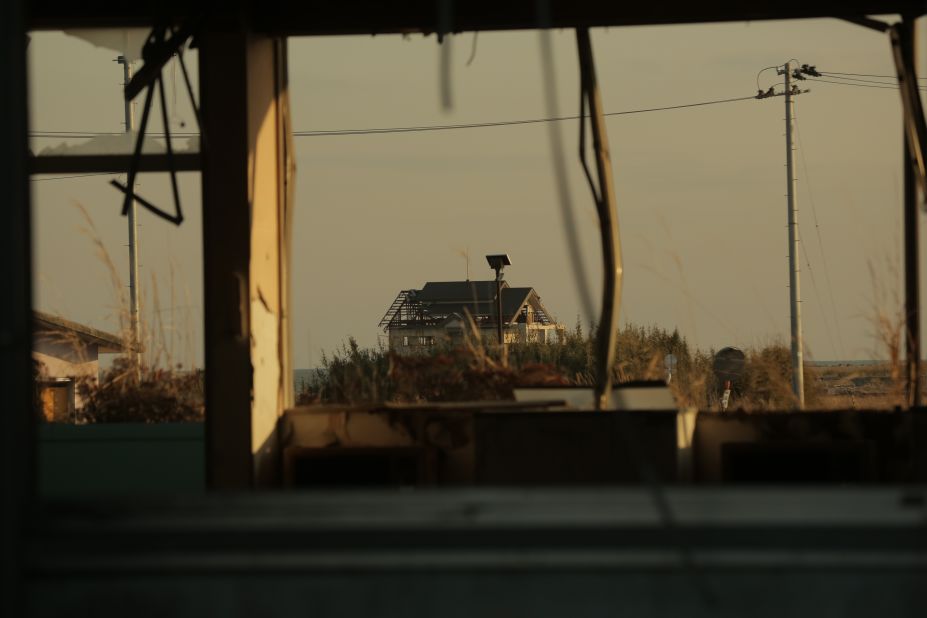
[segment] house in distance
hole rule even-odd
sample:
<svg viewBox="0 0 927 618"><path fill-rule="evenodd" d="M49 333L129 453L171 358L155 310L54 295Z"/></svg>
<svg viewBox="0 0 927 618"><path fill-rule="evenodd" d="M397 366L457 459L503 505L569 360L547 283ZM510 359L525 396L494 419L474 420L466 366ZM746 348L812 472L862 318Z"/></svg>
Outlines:
<svg viewBox="0 0 927 618"><path fill-rule="evenodd" d="M390 348L400 353L413 353L435 345L462 342L466 333L471 332L470 319L484 342L498 342L497 301L497 280L469 281L428 282L420 289L410 289L400 291L378 325L388 333ZM563 332L563 326L555 322L541 302L540 297L532 287L510 287L507 282L501 281L503 335L504 343L527 342L556 342Z"/></svg>
<svg viewBox="0 0 927 618"><path fill-rule="evenodd" d="M43 420L51 422L69 422L83 403L77 393L76 385L79 380L97 381L99 377L99 354L123 353L127 349L122 337L50 314L34 311L33 359L36 364L36 383Z"/></svg>

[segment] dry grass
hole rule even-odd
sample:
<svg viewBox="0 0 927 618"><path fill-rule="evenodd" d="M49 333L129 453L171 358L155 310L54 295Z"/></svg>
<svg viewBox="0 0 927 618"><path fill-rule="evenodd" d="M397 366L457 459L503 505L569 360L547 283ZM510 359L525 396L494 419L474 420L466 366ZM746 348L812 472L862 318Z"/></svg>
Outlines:
<svg viewBox="0 0 927 618"><path fill-rule="evenodd" d="M101 372L99 376L75 376L76 390L83 403L74 420L79 423L138 422L150 423L163 422L199 421L204 419L203 372L194 368L186 369L173 359L173 345L168 342L168 328L161 317L161 308L157 280L152 276L152 321L139 320L139 343L142 352L136 357L127 343L127 353L119 357L110 368ZM81 204L75 204L83 217L85 226L82 230L92 243L96 256L107 272L114 297L114 311L120 326L120 336L126 342L132 342L129 300L117 268L88 212ZM83 344L76 336L65 342L79 357L88 358Z"/></svg>
<svg viewBox="0 0 927 618"><path fill-rule="evenodd" d="M475 328L459 347L437 346L417 355L400 355L383 348L361 349L353 339L340 350L324 358L323 367L299 393L299 402L351 403L511 399L513 387L536 384L592 385L594 378L594 333L585 334L579 326L552 344L519 343L507 345L507 355L500 356L497 346L486 346ZM620 330L614 379L619 382L665 379L664 357L671 352L678 359L671 386L680 407L694 407L704 410L719 410L722 391L711 370L714 351L692 350L678 332L651 327L628 326ZM899 404L900 362L897 357L883 365L841 367L805 365L804 376L806 409L893 409ZM745 350L745 377L734 389L728 410L767 411L798 409L791 387L791 353L783 342L771 341ZM899 333L896 322L885 333Z"/></svg>
<svg viewBox="0 0 927 618"><path fill-rule="evenodd" d="M101 423L124 422L149 423L202 421L204 417L203 394L203 371L181 372L171 369L161 369L144 365L138 378L130 362L123 356L111 368L102 372L99 380L82 379L78 381L78 392L85 402L78 412L78 423Z"/></svg>

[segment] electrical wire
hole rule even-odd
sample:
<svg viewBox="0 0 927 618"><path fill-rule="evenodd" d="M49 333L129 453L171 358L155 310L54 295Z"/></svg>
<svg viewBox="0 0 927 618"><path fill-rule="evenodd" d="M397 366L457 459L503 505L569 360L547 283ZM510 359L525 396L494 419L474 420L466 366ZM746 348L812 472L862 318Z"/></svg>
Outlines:
<svg viewBox="0 0 927 618"><path fill-rule="evenodd" d="M899 90L899 86L885 85L874 85L837 81L833 81L808 77L808 81L819 83L823 83L868 88ZM927 87L921 86L919 90L927 90Z"/></svg>
<svg viewBox="0 0 927 618"><path fill-rule="evenodd" d="M124 131L118 132L99 132L77 131L31 131L29 136L35 138L49 138L72 139L117 136L127 135ZM196 137L200 134L196 132L175 132L171 131L171 137ZM146 137L165 137L166 133L158 133L146 132Z"/></svg>
<svg viewBox="0 0 927 618"><path fill-rule="evenodd" d="M478 37L479 31L474 31L472 41L470 56L466 62L465 66L469 67L475 59L477 51L477 47Z"/></svg>
<svg viewBox="0 0 927 618"><path fill-rule="evenodd" d="M319 130L297 131L293 133L294 137L315 137L330 136L420 132L467 129L536 124L567 121L581 119L577 114L569 116L554 116L541 118L458 124L379 128ZM660 107L645 108L604 113L606 117L674 110L757 99L754 95Z"/></svg>
<svg viewBox="0 0 927 618"><path fill-rule="evenodd" d="M833 320L840 348L841 357L845 358L845 349L837 313L835 298L832 285L821 233L809 173L797 115L794 110L797 105L793 102L793 121L798 142L805 178L805 186L811 207L817 239L824 269L824 273L830 299ZM814 285L814 276L812 272L812 284ZM823 314L824 308L819 300ZM804 243L801 247L804 251ZM831 340L832 348L834 342ZM809 261L809 271L811 270ZM830 338L829 328L828 337Z"/></svg>
<svg viewBox="0 0 927 618"><path fill-rule="evenodd" d="M860 74L858 73L848 73L834 72L820 71L821 74L825 76L843 76L866 77L897 79L897 76L893 75ZM918 77L919 80L927 80L927 77Z"/></svg>
<svg viewBox="0 0 927 618"><path fill-rule="evenodd" d="M759 85L759 81L760 75L764 72L768 70L774 69L777 70L781 68L778 66L770 66L762 69L758 72L756 76L756 80L757 90L761 90L761 89Z"/></svg>
<svg viewBox="0 0 927 618"><path fill-rule="evenodd" d="M409 133L469 129L549 123L581 119L579 115L559 116L560 115L540 118L455 124L349 129L313 130L294 131L294 137L314 137L400 133ZM751 100L756 100L756 96L744 96L660 107L644 108L604 113L608 117L684 109ZM125 134L121 132L39 131L31 131L29 137L40 138L53 138L72 139ZM194 137L200 134L191 132L180 133L171 132L171 136ZM152 137L164 137L164 133L147 133Z"/></svg>
<svg viewBox="0 0 927 618"><path fill-rule="evenodd" d="M583 258L582 247L577 227L575 208L572 201L569 173L564 154L564 141L559 124L551 122L547 125L554 184L558 202L560 206L561 222L573 271L573 278L583 314L589 324L595 323L595 311L593 298ZM557 81L552 40L549 29L539 29L539 38L543 93L545 108L551 118L559 117L559 109L557 97Z"/></svg>
<svg viewBox="0 0 927 618"><path fill-rule="evenodd" d="M86 173L62 176L44 177L31 177L30 180L32 182L47 181L69 179L98 176L107 175L120 175L119 173L109 172L96 172L92 173Z"/></svg>
<svg viewBox="0 0 927 618"><path fill-rule="evenodd" d="M816 280L809 256L802 238L800 224L797 227L799 244L801 253L804 257L810 276L813 290L815 294L815 298L822 314L822 321L824 325L827 338L835 358L837 357L837 351L828 321L825 315L825 307L822 301L818 287L816 284Z"/></svg>
<svg viewBox="0 0 927 618"><path fill-rule="evenodd" d="M872 84L897 87L898 83L897 79L893 79L889 81L884 81L860 78L832 76L827 76L828 78L843 81L850 83L859 83Z"/></svg>

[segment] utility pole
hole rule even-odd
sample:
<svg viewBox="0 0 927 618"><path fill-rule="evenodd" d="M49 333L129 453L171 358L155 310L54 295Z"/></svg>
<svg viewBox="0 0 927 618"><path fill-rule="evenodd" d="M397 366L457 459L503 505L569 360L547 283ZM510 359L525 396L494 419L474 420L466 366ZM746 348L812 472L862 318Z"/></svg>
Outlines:
<svg viewBox="0 0 927 618"><path fill-rule="evenodd" d="M139 315L138 264L137 223L137 209L136 202L132 198L128 212L129 266L130 325L131 343L131 356L133 362L136 378L140 378L141 360L140 346ZM125 130L126 134L132 134L135 129L135 122L133 109L131 101L124 100ZM132 70L131 61L120 55L115 61L123 66L124 80L124 85L128 85L132 77ZM129 187L130 192L134 193L134 187Z"/></svg>
<svg viewBox="0 0 927 618"><path fill-rule="evenodd" d="M789 268L791 347L792 373L792 389L801 410L804 406L803 367L803 344L800 303L799 249L798 244L798 224L796 202L796 181L793 162L793 144L792 140L793 122L793 87L791 82L792 66L790 61L785 64L781 72L784 76L785 96L787 190L788 218Z"/></svg>

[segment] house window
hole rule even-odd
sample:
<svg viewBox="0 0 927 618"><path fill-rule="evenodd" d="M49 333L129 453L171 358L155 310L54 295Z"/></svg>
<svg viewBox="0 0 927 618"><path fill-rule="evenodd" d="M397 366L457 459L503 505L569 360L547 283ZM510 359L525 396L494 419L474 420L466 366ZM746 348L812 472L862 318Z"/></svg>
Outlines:
<svg viewBox="0 0 927 618"><path fill-rule="evenodd" d="M410 338L407 336L403 336L402 346L409 346L410 344Z"/></svg>
<svg viewBox="0 0 927 618"><path fill-rule="evenodd" d="M421 336L417 339L419 339L419 345L426 346L431 346L435 344L435 336Z"/></svg>

